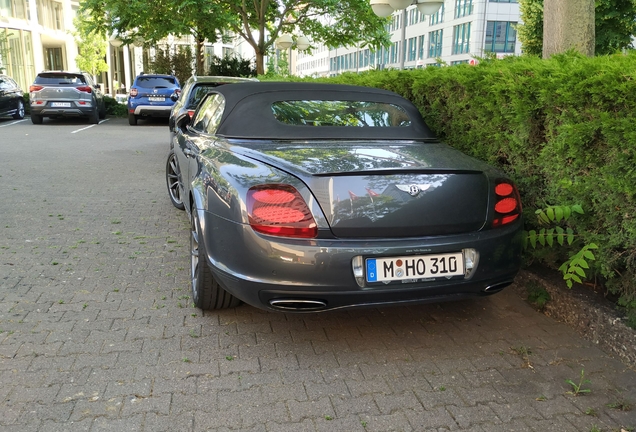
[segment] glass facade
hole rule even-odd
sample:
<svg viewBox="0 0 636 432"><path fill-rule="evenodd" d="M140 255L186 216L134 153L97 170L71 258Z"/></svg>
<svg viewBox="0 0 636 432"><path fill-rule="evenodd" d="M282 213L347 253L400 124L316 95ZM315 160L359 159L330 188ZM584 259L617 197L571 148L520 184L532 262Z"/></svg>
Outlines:
<svg viewBox="0 0 636 432"><path fill-rule="evenodd" d="M443 22L445 8L444 4L442 4L441 8L434 14L429 17L429 25L435 25Z"/></svg>
<svg viewBox="0 0 636 432"><path fill-rule="evenodd" d="M13 18L26 20L30 19L29 9L29 5L27 0L0 0L0 16L9 17Z"/></svg>
<svg viewBox="0 0 636 432"><path fill-rule="evenodd" d="M413 37L408 40L408 48L407 59L408 61L412 61L416 60L417 50L417 38Z"/></svg>
<svg viewBox="0 0 636 432"><path fill-rule="evenodd" d="M34 62L31 32L23 30L0 28L0 68L3 72L11 77L19 84L22 89L26 91L35 78L35 67Z"/></svg>
<svg viewBox="0 0 636 432"><path fill-rule="evenodd" d="M452 54L462 54L470 52L470 43L471 23L469 22L453 27L453 41Z"/></svg>
<svg viewBox="0 0 636 432"><path fill-rule="evenodd" d="M438 30L433 32L429 32L429 43L428 58L432 58L441 57L442 55L443 30Z"/></svg>
<svg viewBox="0 0 636 432"><path fill-rule="evenodd" d="M455 18L459 18L467 16L473 14L473 0L455 0Z"/></svg>
<svg viewBox="0 0 636 432"><path fill-rule="evenodd" d="M418 46L419 48L418 53L418 57L416 57L420 60L425 58L425 37L426 36L422 35L418 37Z"/></svg>
<svg viewBox="0 0 636 432"><path fill-rule="evenodd" d="M516 37L516 30L515 28L516 22L494 21L488 21L486 28L485 46L484 48L486 52L505 53L515 53Z"/></svg>

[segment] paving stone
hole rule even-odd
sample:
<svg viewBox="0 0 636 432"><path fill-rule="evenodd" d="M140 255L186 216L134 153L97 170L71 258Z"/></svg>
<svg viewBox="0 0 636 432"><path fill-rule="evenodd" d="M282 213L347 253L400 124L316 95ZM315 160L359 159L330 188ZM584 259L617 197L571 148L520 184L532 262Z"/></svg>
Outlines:
<svg viewBox="0 0 636 432"><path fill-rule="evenodd" d="M0 430L5 431L283 432L288 431L465 431L480 432L589 431L594 424L605 431L636 427L636 412L608 408L607 403L624 400L636 405L636 372L566 326L534 310L512 288L484 299L404 307L363 309L316 314L288 314L263 311L244 305L235 309L204 312L192 307L189 276L189 225L184 213L173 208L166 194L164 174L167 143L165 124L148 122L131 129L124 119L114 119L72 135L81 122L50 120L43 130L21 123L3 129L1 172L10 172L16 188L0 188L3 211L0 270ZM565 394L572 387L564 381L579 378L583 369L592 393L577 397ZM17 147L4 145L4 136L22 143ZM63 143L49 139L52 132L63 138ZM518 353L522 347L531 350L526 357ZM39 172L37 185L31 174Z"/></svg>

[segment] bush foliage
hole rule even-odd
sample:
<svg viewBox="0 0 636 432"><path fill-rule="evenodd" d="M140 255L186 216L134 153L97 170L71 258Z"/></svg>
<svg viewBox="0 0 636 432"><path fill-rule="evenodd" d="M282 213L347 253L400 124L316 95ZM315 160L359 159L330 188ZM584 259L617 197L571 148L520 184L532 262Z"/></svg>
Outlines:
<svg viewBox="0 0 636 432"><path fill-rule="evenodd" d="M636 53L589 58L572 53L556 56L548 60L530 57L508 57L502 60L481 59L477 66L463 65L402 71L373 71L362 74L343 74L328 81L384 88L404 95L416 104L430 127L446 142L462 151L499 167L513 177L519 186L530 229L539 226L535 210L553 206L583 206L585 214L569 219L566 225L578 235L571 248L529 249L531 256L557 268L573 253L585 245L599 245L594 254L596 259L590 262L592 276L606 282L608 288L620 295L622 304L636 312Z"/></svg>

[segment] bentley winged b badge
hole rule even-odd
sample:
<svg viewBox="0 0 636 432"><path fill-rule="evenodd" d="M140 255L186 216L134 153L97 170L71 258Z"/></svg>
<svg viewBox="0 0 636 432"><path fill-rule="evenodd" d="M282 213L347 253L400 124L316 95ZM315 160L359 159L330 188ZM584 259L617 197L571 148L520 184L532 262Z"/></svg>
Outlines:
<svg viewBox="0 0 636 432"><path fill-rule="evenodd" d="M396 185L396 187L400 190L408 193L412 196L415 197L421 192L425 191L430 188L430 184L422 184L418 185L416 184L412 184L410 185Z"/></svg>

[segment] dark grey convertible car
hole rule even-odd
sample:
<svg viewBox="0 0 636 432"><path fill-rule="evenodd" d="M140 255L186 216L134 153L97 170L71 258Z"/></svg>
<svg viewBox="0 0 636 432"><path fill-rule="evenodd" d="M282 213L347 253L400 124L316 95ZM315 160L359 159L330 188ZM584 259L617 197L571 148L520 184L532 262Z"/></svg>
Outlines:
<svg viewBox="0 0 636 432"><path fill-rule="evenodd" d="M263 309L299 312L441 301L497 293L512 282L520 266L521 234L521 205L516 187L504 174L439 142L425 124L415 106L395 93L378 89L340 85L308 83L243 83L218 86L202 101L192 118L186 113L177 119L166 170L168 192L174 205L187 211L191 221L191 275L194 303L203 310L237 306L242 301Z"/></svg>

